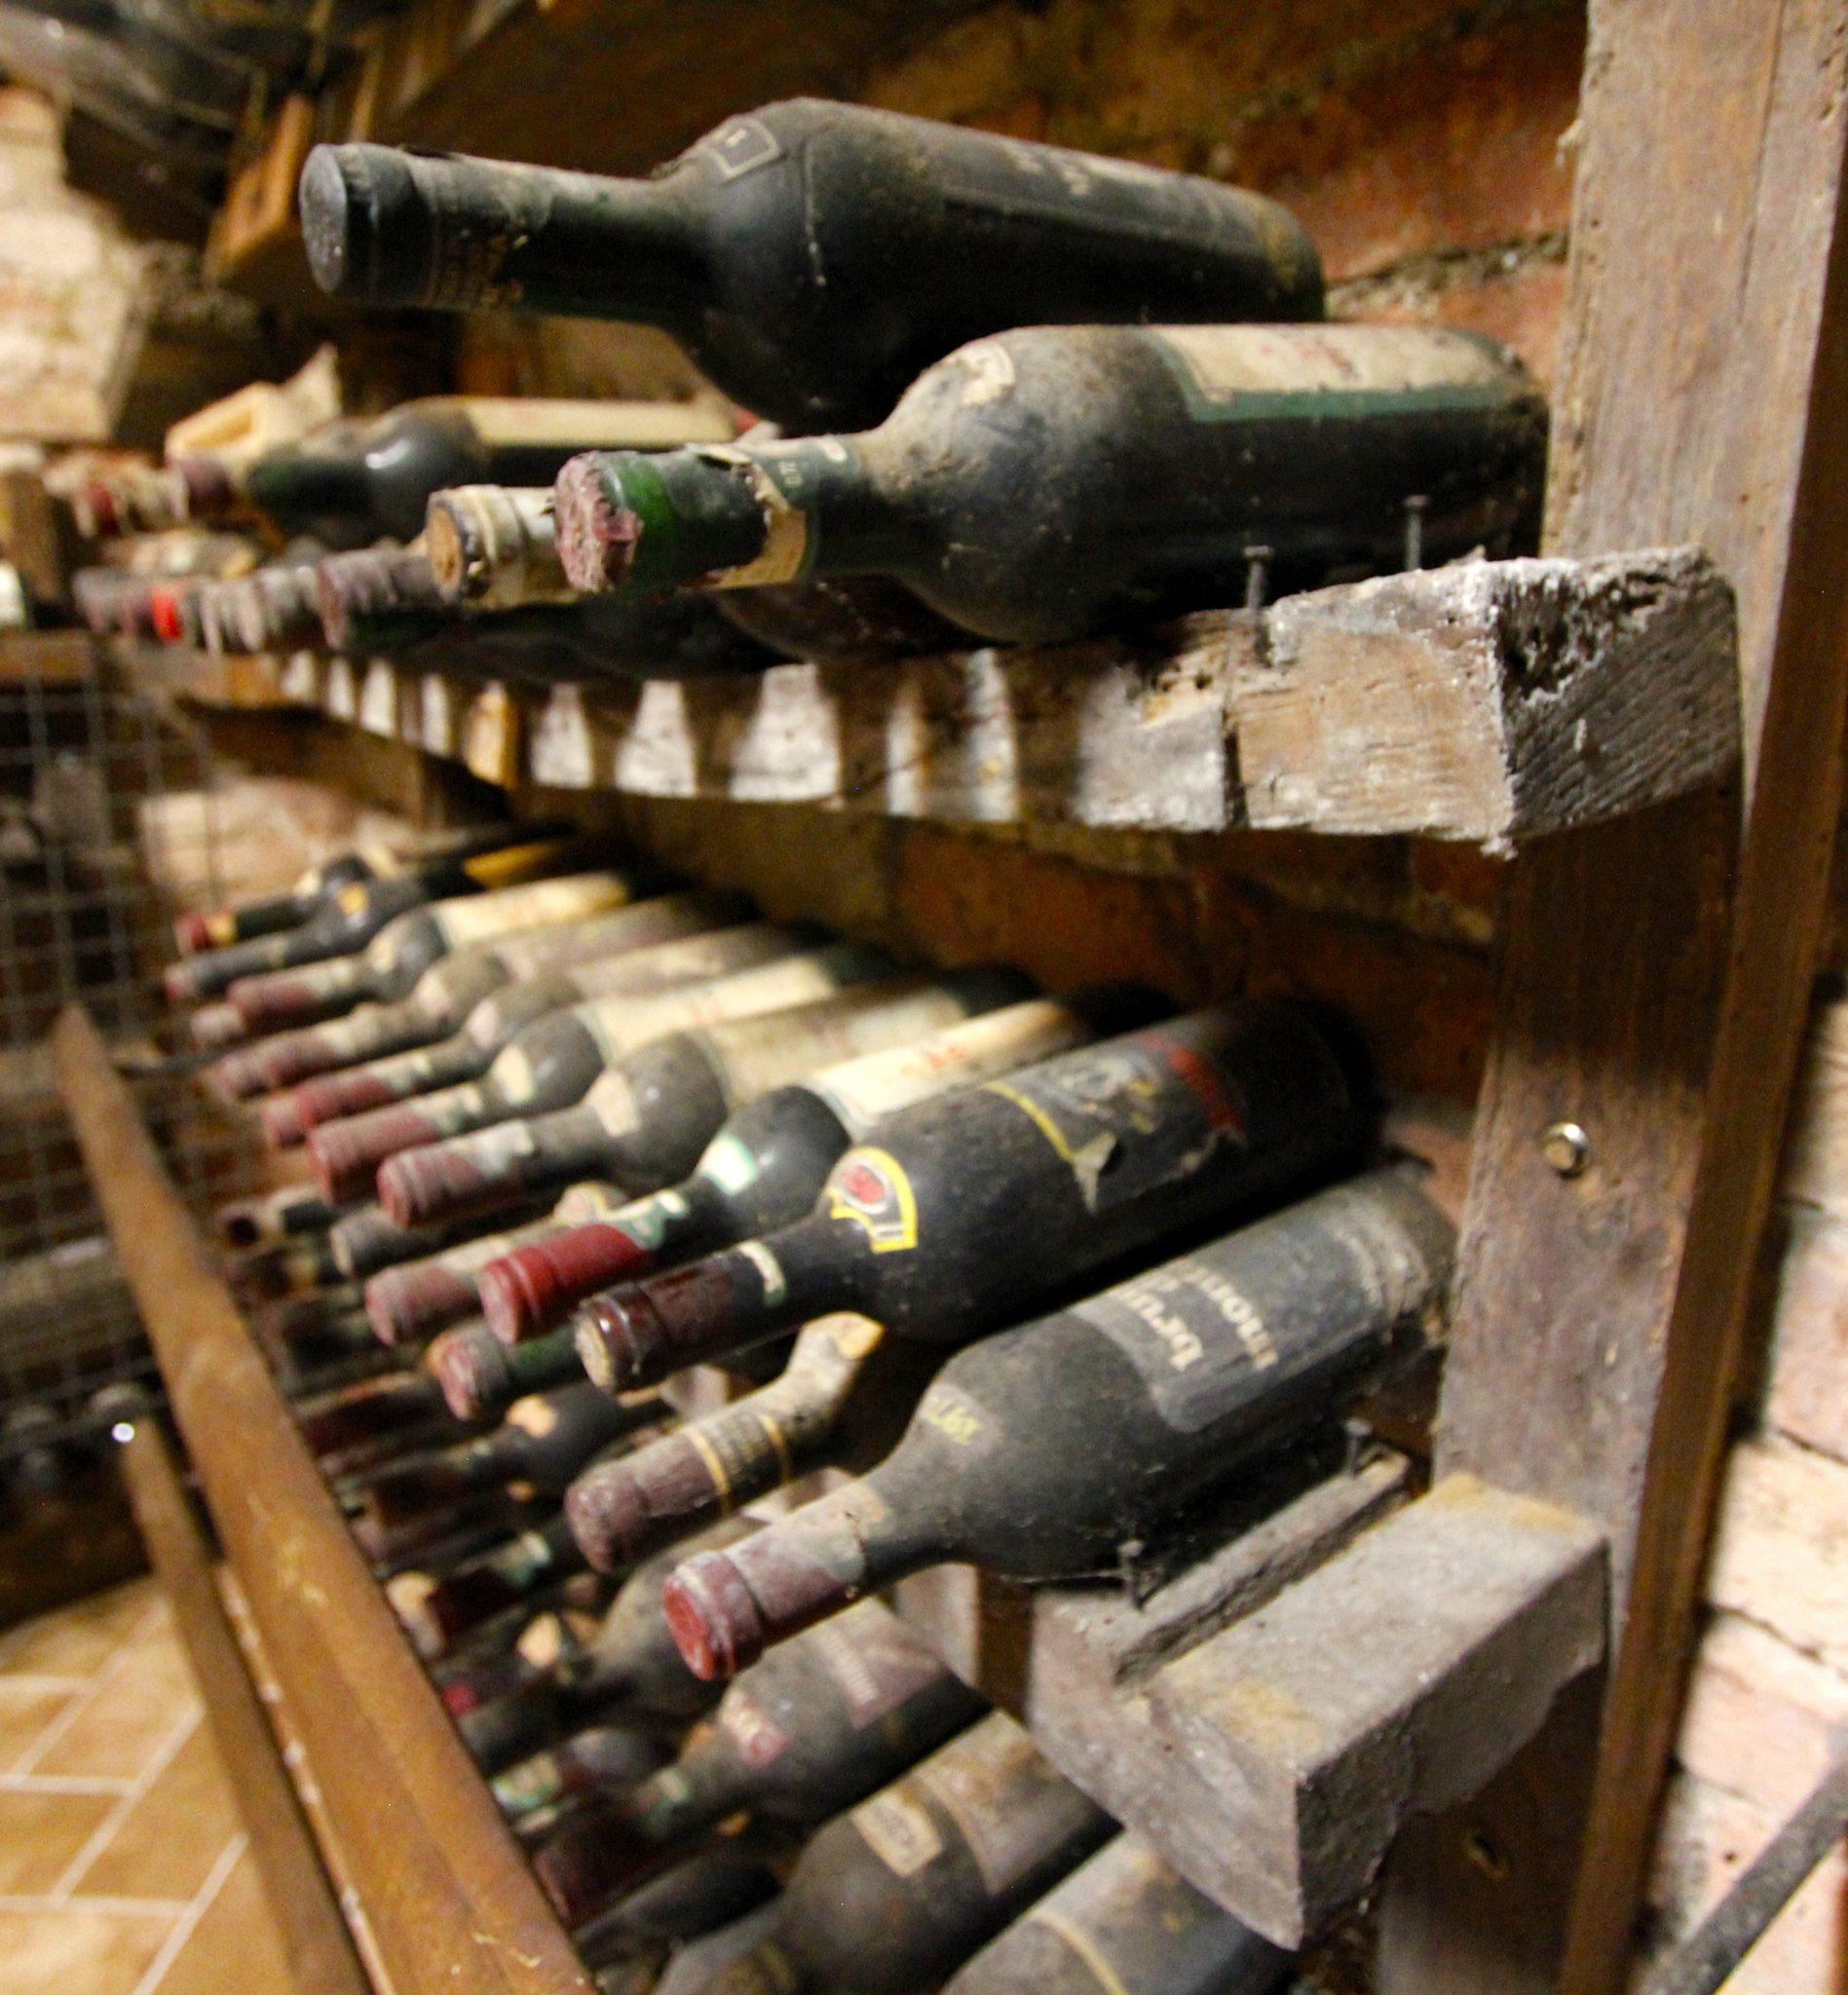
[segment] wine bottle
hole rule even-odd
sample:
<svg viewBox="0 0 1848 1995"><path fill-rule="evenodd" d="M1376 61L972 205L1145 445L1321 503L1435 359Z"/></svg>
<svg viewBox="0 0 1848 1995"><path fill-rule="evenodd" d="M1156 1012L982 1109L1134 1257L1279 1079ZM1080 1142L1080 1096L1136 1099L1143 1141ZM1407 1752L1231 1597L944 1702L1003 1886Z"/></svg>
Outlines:
<svg viewBox="0 0 1848 1995"><path fill-rule="evenodd" d="M578 962L617 957L690 935L709 933L747 921L750 905L741 895L704 892L665 893L582 921L537 926L498 940L471 944L436 960L418 979L407 997L393 1002L364 1001L343 1017L270 1037L245 1054L261 1088L294 1090L314 1076L436 1041L460 1029L476 1003L518 978ZM322 1117L293 1092L282 1098L302 1132ZM220 1062L220 1086L237 1091L223 1072L233 1055Z"/></svg>
<svg viewBox="0 0 1848 1995"><path fill-rule="evenodd" d="M513 1823L571 1798L603 1794L636 1786L655 1776L671 1757L656 1735L611 1724L585 1728L513 1765L491 1780L491 1790L504 1816Z"/></svg>
<svg viewBox="0 0 1848 1995"><path fill-rule="evenodd" d="M738 1508L821 1467L868 1468L893 1448L939 1360L934 1348L886 1335L870 1318L843 1311L815 1319L800 1331L783 1373L768 1384L622 1456L585 1469L568 1489L565 1514L585 1557L599 1571L624 1570ZM445 1400L460 1418L492 1402L486 1395L453 1392L445 1378ZM555 1333L530 1343L503 1348L510 1358L549 1347Z"/></svg>
<svg viewBox="0 0 1848 1995"><path fill-rule="evenodd" d="M1445 560L1479 546L1519 553L1534 545L1544 471L1547 402L1513 355L1483 338L1438 327L1033 326L964 347L925 372L881 427L860 433L662 453L602 453L572 460L555 484L559 547L567 575L577 587L645 594L672 587L745 587L813 576L872 574L899 581L962 629L991 641L1044 642L1077 638L1113 621L1238 601L1251 549L1263 543L1270 574L1285 587L1405 566L1409 498L1419 499L1423 558Z"/></svg>
<svg viewBox="0 0 1848 1995"><path fill-rule="evenodd" d="M732 426L708 408L697 404L459 397L431 397L406 403L370 423L340 422L302 441L264 453L225 486L225 494L256 508L285 533L310 535L332 547L359 546L386 535L403 541L418 535L430 494L443 487L484 479L514 484L540 483L575 451L603 443L647 449L701 440L723 441ZM210 496L202 486L193 501L211 512Z"/></svg>
<svg viewBox="0 0 1848 1995"><path fill-rule="evenodd" d="M622 180L354 144L316 147L302 174L301 208L311 266L323 289L373 303L464 310L487 306L654 323L674 335L721 390L761 416L797 425L878 421L923 365L974 336L1017 324L1146 320L1290 319L1320 316L1321 274L1310 239L1284 209L1258 197L1203 179L844 103L798 98L729 120L649 180Z"/></svg>
<svg viewBox="0 0 1848 1995"><path fill-rule="evenodd" d="M258 654L311 648L320 644L322 634L316 584L317 567L326 550L318 548L312 556L300 554L268 564L248 576L215 585L207 607L208 642L215 624L217 648L230 653Z"/></svg>
<svg viewBox="0 0 1848 1995"><path fill-rule="evenodd" d="M745 922L750 904L738 895L692 892L662 894L582 922L532 927L500 940L471 945L434 962L405 998L392 1002L362 1002L344 1016L275 1035L218 1062L221 1091L235 1092L248 1073L273 1094L257 1105L267 1140L277 1148L295 1148L319 1122L377 1104L358 1079L366 1064L437 1042L461 1030L477 1003L511 984L553 968L626 956L678 939L714 933ZM234 1057L245 1063L243 1073L225 1071Z"/></svg>
<svg viewBox="0 0 1848 1995"><path fill-rule="evenodd" d="M1082 1049L889 1117L838 1161L810 1218L677 1270L614 1289L579 1310L580 1345L589 1376L612 1390L654 1381L689 1364L724 1357L833 1310L857 1309L901 1336L958 1343L1026 1312L1059 1285L1073 1285L1111 1261L1330 1170L1353 1147L1361 1122L1348 1077L1324 1035L1302 1011L1282 1000L1234 1000Z"/></svg>
<svg viewBox="0 0 1848 1995"><path fill-rule="evenodd" d="M483 1624L581 1569L584 1561L562 1514L538 1528L511 1539L394 1599L394 1604L415 1649L428 1660L439 1657Z"/></svg>
<svg viewBox="0 0 1848 1995"><path fill-rule="evenodd" d="M503 1343L483 1322L460 1325L439 1335L429 1347L425 1362L439 1383L446 1404L458 1418L474 1421L492 1417L523 1393L572 1381L585 1376L571 1325L512 1346Z"/></svg>
<svg viewBox="0 0 1848 1995"><path fill-rule="evenodd" d="M1037 1322L978 1342L954 1356L931 1383L898 1448L881 1466L766 1529L753 1542L689 1562L666 1583L667 1613L692 1666L701 1674L729 1675L751 1662L767 1644L924 1565L961 1559L1014 1577L1047 1581L1122 1569L1125 1547L1157 1538L1193 1500L1295 1430L1324 1417L1423 1344L1441 1310L1452 1243L1448 1223L1417 1186L1411 1166L1381 1170L1330 1189Z"/></svg>
<svg viewBox="0 0 1848 1995"><path fill-rule="evenodd" d="M569 1107L581 1100L601 1073L659 1035L801 1003L891 973L891 960L878 950L844 942L790 951L791 932L767 928L743 954L754 965L698 982L659 983L658 951L548 976L489 998L471 1015L463 1036L491 1041L508 1016L525 1012L531 1019L495 1053L480 1079L313 1129L305 1146L318 1182L329 1197L358 1194L396 1152L549 1110ZM699 939L662 947L685 952L673 961L684 968L710 958Z"/></svg>
<svg viewBox="0 0 1848 1995"><path fill-rule="evenodd" d="M309 1186L292 1185L266 1195L228 1202L215 1210L212 1221L219 1243L228 1249L244 1249L265 1244L278 1244L286 1238L327 1229L345 1209L331 1205Z"/></svg>
<svg viewBox="0 0 1848 1995"><path fill-rule="evenodd" d="M590 960L554 965L524 961L519 976L471 1008L459 1031L427 1045L303 1084L300 1106L303 1120L311 1130L480 1076L524 1027L593 996L647 995L688 987L803 952L823 940L818 931L766 922L751 922L620 954L621 961ZM369 1189L370 1168L353 1182ZM524 959L527 944L512 945ZM310 1140L311 1162L319 1145Z"/></svg>
<svg viewBox="0 0 1848 1995"><path fill-rule="evenodd" d="M707 1995L909 1995L933 1985L1110 1836L1112 1821L1045 1761L1014 1719L995 1712L881 1791L819 1830L802 1853L786 1886L772 1935L707 1983Z"/></svg>
<svg viewBox="0 0 1848 1995"><path fill-rule="evenodd" d="M443 601L487 610L568 600L575 594L559 560L550 486L528 488L477 484L434 493L426 512L426 546L437 591Z"/></svg>
<svg viewBox="0 0 1848 1995"><path fill-rule="evenodd" d="M648 1995L704 1995L718 1976L733 1963L747 1956L759 1943L773 1936L780 1911L779 1894L752 1910L677 1948ZM608 1991L599 1984L599 1995L636 1995L636 1991L619 1985Z"/></svg>
<svg viewBox="0 0 1848 1995"><path fill-rule="evenodd" d="M310 919L323 899L341 887L374 877L374 864L362 850L338 852L322 863L309 868L286 893L267 899L250 900L221 910L188 912L177 919L173 927L178 947L188 956L297 927Z"/></svg>
<svg viewBox="0 0 1848 1995"><path fill-rule="evenodd" d="M388 1527L366 1515L349 1518L350 1533L379 1580L385 1581L413 1566L458 1562L545 1521L537 1507L518 1503L505 1489L477 1493L451 1507L426 1513Z"/></svg>
<svg viewBox="0 0 1848 1995"><path fill-rule="evenodd" d="M490 1775L506 1770L570 1729L599 1721L617 1721L676 1732L718 1701L719 1688L694 1675L681 1655L662 1607L662 1585L675 1561L671 1555L642 1564L624 1580L590 1639L578 1649L563 1648L543 1675L496 1702L498 1709L471 1724L468 1738L478 1761ZM722 1522L701 1539L702 1548L721 1549L763 1527L760 1519L739 1516Z"/></svg>
<svg viewBox="0 0 1848 1995"><path fill-rule="evenodd" d="M433 1257L473 1237L474 1223L464 1220L434 1228L407 1228L395 1223L376 1203L352 1210L336 1223L327 1235L327 1247L334 1264L346 1279L361 1281L392 1265Z"/></svg>
<svg viewBox="0 0 1848 1995"><path fill-rule="evenodd" d="M621 1963L635 1963L648 1975L648 1981L637 1985L646 1994L671 1949L740 1918L775 1896L776 1878L759 1858L719 1841L676 1863L607 1909L574 1934L574 1942L588 1965L599 1971ZM599 1980L600 1995L609 1995L605 1983Z"/></svg>
<svg viewBox="0 0 1848 1995"><path fill-rule="evenodd" d="M236 980L227 996L252 1033L310 1023L368 999L385 1003L407 996L425 970L454 951L535 928L570 924L625 907L660 887L660 875L639 868L579 872L488 892L433 902L394 918L358 952L293 968ZM260 1065L230 1057L219 1063L220 1075L245 1064L252 1068L241 1092L254 1092L263 1080Z"/></svg>
<svg viewBox="0 0 1848 1995"><path fill-rule="evenodd" d="M499 1123L489 1130L399 1152L380 1165L377 1184L382 1204L403 1223L427 1223L462 1213L486 1211L575 1178L601 1175L638 1192L675 1182L690 1170L731 1110L806 1072L843 1057L907 1043L957 1020L1017 1001L1031 986L1019 972L988 966L934 978L919 975L872 980L823 998L661 1035L606 1065L579 1106Z"/></svg>
<svg viewBox="0 0 1848 1995"><path fill-rule="evenodd" d="M695 1727L674 1762L622 1795L615 1795L552 1838L535 1859L535 1870L562 1917L574 1925L660 1860L657 1853L741 1812L792 1825L815 1825L868 1795L980 1715L984 1701L960 1681L882 1602L866 1600L839 1622L810 1633L839 1638L773 1656L731 1686L708 1721Z"/></svg>
<svg viewBox="0 0 1848 1995"><path fill-rule="evenodd" d="M364 1480L362 1490L369 1512L385 1525L480 1489L503 1487L521 1498L560 1494L585 1465L613 1442L664 1417L665 1404L644 1395L617 1402L585 1381L528 1396L511 1407L501 1426L488 1435L396 1462ZM434 1378L422 1374L417 1381L434 1388L438 1406L442 1396Z"/></svg>
<svg viewBox="0 0 1848 1995"><path fill-rule="evenodd" d="M205 952L169 965L163 977L169 1001L178 1004L216 995L241 977L316 962L360 950L396 916L432 901L509 885L568 869L574 842L567 828L514 826L484 833L479 846L415 862L391 876L350 883L322 901L308 920L293 929Z"/></svg>
<svg viewBox="0 0 1848 1995"><path fill-rule="evenodd" d="M434 1379L422 1373L394 1373L329 1393L299 1400L291 1410L305 1445L317 1455L324 1455L382 1435L417 1429L423 1432L438 1421L453 1434L459 1431Z"/></svg>
<svg viewBox="0 0 1848 1995"><path fill-rule="evenodd" d="M851 577L717 594L711 599L722 616L773 654L789 659L854 661L951 651L965 645L966 637L903 587L877 577ZM427 517L426 544L437 590L446 602L481 610L552 603L576 597L558 552L552 491L477 485L434 495ZM772 425L760 425L751 433L756 438L777 433Z"/></svg>
<svg viewBox="0 0 1848 1995"><path fill-rule="evenodd" d="M1188 1884L1140 1835L1124 1830L1072 1872L964 1966L948 1984L943 1995L1271 1995L1289 1973L1292 1958Z"/></svg>
<svg viewBox="0 0 1848 1995"><path fill-rule="evenodd" d="M561 1322L571 1304L611 1284L795 1223L811 1208L839 1155L886 1115L1152 1019L1166 1008L1156 995L1114 985L1057 998L1032 998L952 1024L918 1040L840 1061L737 1108L683 1181L582 1225L550 1234L482 1267L478 1285L481 1309L497 1333L512 1342Z"/></svg>
<svg viewBox="0 0 1848 1995"><path fill-rule="evenodd" d="M478 1282L486 1266L585 1222L586 1215L616 1213L628 1201L619 1186L596 1181L582 1181L569 1186L547 1215L510 1231L481 1234L456 1248L383 1273L368 1285L364 1300L378 1337L387 1344L412 1343L452 1323L480 1316ZM571 1375L582 1375L581 1364Z"/></svg>

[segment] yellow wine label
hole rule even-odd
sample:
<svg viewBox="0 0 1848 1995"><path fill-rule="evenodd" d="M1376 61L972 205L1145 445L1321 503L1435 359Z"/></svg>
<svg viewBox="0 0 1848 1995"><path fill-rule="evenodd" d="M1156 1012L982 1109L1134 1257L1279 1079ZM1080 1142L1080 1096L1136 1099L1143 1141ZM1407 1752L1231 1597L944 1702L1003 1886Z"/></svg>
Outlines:
<svg viewBox="0 0 1848 1995"><path fill-rule="evenodd" d="M828 1181L829 1216L859 1226L876 1254L914 1250L919 1242L916 1195L903 1166L886 1150L872 1146L859 1146L843 1158Z"/></svg>

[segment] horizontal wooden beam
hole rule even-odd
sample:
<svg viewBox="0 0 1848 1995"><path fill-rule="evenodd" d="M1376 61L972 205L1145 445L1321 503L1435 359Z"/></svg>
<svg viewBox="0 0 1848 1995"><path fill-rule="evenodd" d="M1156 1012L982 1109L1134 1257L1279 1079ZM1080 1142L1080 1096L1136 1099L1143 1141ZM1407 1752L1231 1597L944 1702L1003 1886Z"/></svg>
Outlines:
<svg viewBox="0 0 1848 1995"><path fill-rule="evenodd" d="M574 682L547 688L462 681L385 660L275 660L271 696L312 702L336 719L464 763L486 781L664 798L792 804L958 823L1037 823L1170 833L1251 829L1421 836L1476 843L1496 851L1719 783L1739 759L1739 720L1731 594L1698 551L1678 549L1602 559L1463 563L1292 596L1262 612L1210 612L1145 635L1052 648L993 649L897 663L787 664L735 677Z"/></svg>

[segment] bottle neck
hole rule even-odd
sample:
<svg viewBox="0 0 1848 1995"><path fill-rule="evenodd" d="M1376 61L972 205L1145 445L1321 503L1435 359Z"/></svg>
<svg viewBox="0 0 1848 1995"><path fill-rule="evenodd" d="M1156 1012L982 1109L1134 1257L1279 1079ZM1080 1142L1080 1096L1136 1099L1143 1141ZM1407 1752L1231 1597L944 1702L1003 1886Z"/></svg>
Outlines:
<svg viewBox="0 0 1848 1995"><path fill-rule="evenodd" d="M623 1815L635 1829L652 1842L667 1844L721 1822L750 1806L757 1783L729 1735L719 1724L698 1727L676 1761L641 1784L623 1804Z"/></svg>
<svg viewBox="0 0 1848 1995"><path fill-rule="evenodd" d="M747 587L779 584L820 577L886 572L905 561L911 522L854 438L823 437L752 444L694 447L666 453L605 452L585 454L566 467L555 487L558 547L565 574L578 589L642 595L676 586Z"/></svg>
<svg viewBox="0 0 1848 1995"><path fill-rule="evenodd" d="M699 1554L677 1568L663 1587L663 1609L687 1665L704 1681L734 1676L773 1644L949 1555L931 1488L915 1486L896 1456L872 1475L842 1487L726 1551Z"/></svg>
<svg viewBox="0 0 1848 1995"><path fill-rule="evenodd" d="M658 1381L688 1366L742 1352L816 1316L859 1306L865 1270L859 1236L823 1219L807 1221L667 1274L623 1287L585 1304L578 1314L579 1348L590 1377L607 1390L624 1390Z"/></svg>

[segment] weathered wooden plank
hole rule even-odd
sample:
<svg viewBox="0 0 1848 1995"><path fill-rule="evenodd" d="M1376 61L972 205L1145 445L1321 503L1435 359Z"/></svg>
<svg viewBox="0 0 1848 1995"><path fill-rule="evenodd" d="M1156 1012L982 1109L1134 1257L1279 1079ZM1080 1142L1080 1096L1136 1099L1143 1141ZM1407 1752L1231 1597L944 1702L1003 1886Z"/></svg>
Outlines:
<svg viewBox="0 0 1848 1995"><path fill-rule="evenodd" d="M214 1585L208 1548L187 1502L168 1444L151 1412L132 1422L120 1457L135 1519L205 1699L208 1721L226 1766L233 1771L235 1791L295 1989L302 1995L366 1995L370 1987L339 1910L339 1906Z"/></svg>
<svg viewBox="0 0 1848 1995"><path fill-rule="evenodd" d="M532 731L527 773L546 787L614 787L645 796L815 805L939 820L1202 833L1234 827L1429 835L1500 848L1717 782L1737 760L1738 729L1728 591L1697 554L1674 550L1585 564L1530 561L1460 564L1291 597L1263 613L1206 613L1148 638L1009 653L991 650L879 668L787 664L752 677L555 689Z"/></svg>
<svg viewBox="0 0 1848 1995"><path fill-rule="evenodd" d="M61 1016L54 1040L59 1085L168 1384L170 1402L220 1534L279 1675L349 1873L362 1893L377 1949L399 1995L588 1995L585 1977L352 1539L89 1020L74 1006Z"/></svg>
<svg viewBox="0 0 1848 1995"><path fill-rule="evenodd" d="M1006 1611L970 1611L975 1577L953 1569L899 1590L899 1604L961 1672L1022 1715L1050 1758L1217 1901L1278 1942L1293 1946L1362 1897L1407 1818L1474 1790L1534 1735L1559 1692L1597 1664L1604 1642L1603 1540L1596 1527L1569 1514L1457 1477L1402 1510L1403 1463L1391 1458L1315 1486L1139 1606L1117 1589L1038 1589L1015 1595L1013 1667Z"/></svg>
<svg viewBox="0 0 1848 1995"><path fill-rule="evenodd" d="M1848 273L1841 221L1848 10L1842 1L1595 0L1579 140L1570 297L1555 426L1549 546L1565 555L1658 542L1701 544L1737 589L1751 816L1730 905L1737 817L1703 798L1536 845L1510 868L1503 927L1500 1015L1481 1110L1441 1427L1440 1463L1582 1508L1611 1529L1615 1667L1576 1890L1558 1891L1551 1863L1579 1752L1564 1732L1539 1805L1509 1811L1491 1794L1427 1838L1421 1918L1387 1922L1385 1995L1554 1989L1606 1995L1625 1979L1748 1305L1816 952L1841 781L1848 605L1834 580L1848 513ZM1590 1145L1581 1175L1556 1175L1541 1148L1550 1124L1578 1123ZM1484 1813L1506 1830L1496 1888L1485 1894L1471 1837Z"/></svg>

